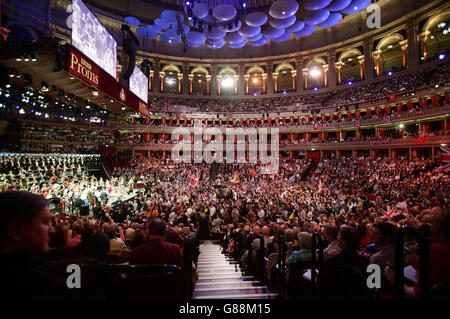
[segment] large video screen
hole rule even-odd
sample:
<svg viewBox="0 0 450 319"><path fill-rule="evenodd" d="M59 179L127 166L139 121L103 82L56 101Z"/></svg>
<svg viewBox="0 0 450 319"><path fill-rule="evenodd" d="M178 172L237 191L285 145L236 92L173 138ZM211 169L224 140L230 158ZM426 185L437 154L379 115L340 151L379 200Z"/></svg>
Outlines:
<svg viewBox="0 0 450 319"><path fill-rule="evenodd" d="M138 97L146 103L148 103L148 79L146 75L135 65L135 67L129 81L129 87L130 91L137 95Z"/></svg>
<svg viewBox="0 0 450 319"><path fill-rule="evenodd" d="M81 0L73 0L72 25L72 45L92 60L112 76L116 79L116 67L117 43L113 37Z"/></svg>

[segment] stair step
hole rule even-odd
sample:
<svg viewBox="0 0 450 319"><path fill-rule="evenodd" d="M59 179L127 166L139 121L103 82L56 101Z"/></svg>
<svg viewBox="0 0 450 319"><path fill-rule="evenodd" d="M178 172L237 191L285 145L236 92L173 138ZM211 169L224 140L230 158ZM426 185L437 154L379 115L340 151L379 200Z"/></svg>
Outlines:
<svg viewBox="0 0 450 319"><path fill-rule="evenodd" d="M258 294L240 295L238 294L234 295L206 296L199 296L195 298L198 299L277 299L279 295L272 293L267 293L263 294Z"/></svg>
<svg viewBox="0 0 450 319"><path fill-rule="evenodd" d="M235 280L239 282L246 281L251 281L255 278L252 276L243 276L239 277L235 276L214 276L204 277L200 277L199 273L199 278L197 282L198 283L214 283L227 282Z"/></svg>
<svg viewBox="0 0 450 319"><path fill-rule="evenodd" d="M202 260L198 260L197 265L210 266L230 266L230 265L233 266L237 264L240 264L235 262L231 263L227 261L212 261L214 260L208 261Z"/></svg>
<svg viewBox="0 0 450 319"><path fill-rule="evenodd" d="M234 278L239 278L244 274L241 272L228 272L224 273L220 272L215 272L203 273L199 272L199 278L211 278L218 277L227 278L225 277Z"/></svg>
<svg viewBox="0 0 450 319"><path fill-rule="evenodd" d="M214 273L217 274L226 274L235 273L242 274L242 270L240 269L228 268L213 268L207 269L203 268L199 268L196 270L200 273L207 275Z"/></svg>
<svg viewBox="0 0 450 319"><path fill-rule="evenodd" d="M216 282L210 282L212 283L206 282L197 282L195 286L195 289L214 288L219 286L224 288L229 287L227 288L242 287L251 287L260 286L260 282L258 281L247 281L237 280L235 281L227 281L218 283Z"/></svg>
<svg viewBox="0 0 450 319"><path fill-rule="evenodd" d="M226 295L246 295L263 294L267 293L267 289L262 286L257 287L245 287L225 288L221 287L209 289L195 289L193 296L194 298L204 296L214 296L214 297Z"/></svg>

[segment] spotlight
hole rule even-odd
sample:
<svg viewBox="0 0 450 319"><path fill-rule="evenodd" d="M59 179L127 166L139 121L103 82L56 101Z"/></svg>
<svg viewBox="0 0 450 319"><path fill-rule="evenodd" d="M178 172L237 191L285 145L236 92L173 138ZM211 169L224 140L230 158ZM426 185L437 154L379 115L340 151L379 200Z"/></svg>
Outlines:
<svg viewBox="0 0 450 319"><path fill-rule="evenodd" d="M245 7L246 9L246 3L245 2L242 4L244 9Z"/></svg>
<svg viewBox="0 0 450 319"><path fill-rule="evenodd" d="M314 87L314 91L317 91L319 89L316 87Z"/></svg>
<svg viewBox="0 0 450 319"><path fill-rule="evenodd" d="M256 84L257 82L258 84L258 80L255 76L252 80L252 82Z"/></svg>
<svg viewBox="0 0 450 319"><path fill-rule="evenodd" d="M93 90L92 94L95 96L98 96L99 95L98 91L94 90Z"/></svg>
<svg viewBox="0 0 450 319"><path fill-rule="evenodd" d="M125 106L121 106L123 107L120 109L125 110L126 110L126 107Z"/></svg>
<svg viewBox="0 0 450 319"><path fill-rule="evenodd" d="M30 61L30 59L28 55L25 55L24 61L26 62Z"/></svg>
<svg viewBox="0 0 450 319"><path fill-rule="evenodd" d="M234 79L230 77L226 77L228 78L223 79L221 83L223 87L232 87L234 84Z"/></svg>
<svg viewBox="0 0 450 319"><path fill-rule="evenodd" d="M389 71L388 74L390 77L392 75L392 71Z"/></svg>
<svg viewBox="0 0 450 319"><path fill-rule="evenodd" d="M445 54L440 54L439 57L440 60L443 60L445 58Z"/></svg>
<svg viewBox="0 0 450 319"><path fill-rule="evenodd" d="M404 128L404 124L399 124L400 129L401 128Z"/></svg>
<svg viewBox="0 0 450 319"><path fill-rule="evenodd" d="M21 62L22 60L22 58L19 54L16 59L17 62Z"/></svg>
<svg viewBox="0 0 450 319"><path fill-rule="evenodd" d="M32 62L36 62L37 60L33 52L31 55L31 60Z"/></svg>
<svg viewBox="0 0 450 319"><path fill-rule="evenodd" d="M311 70L310 73L311 76L316 77L320 75L320 71L316 68L315 68Z"/></svg>

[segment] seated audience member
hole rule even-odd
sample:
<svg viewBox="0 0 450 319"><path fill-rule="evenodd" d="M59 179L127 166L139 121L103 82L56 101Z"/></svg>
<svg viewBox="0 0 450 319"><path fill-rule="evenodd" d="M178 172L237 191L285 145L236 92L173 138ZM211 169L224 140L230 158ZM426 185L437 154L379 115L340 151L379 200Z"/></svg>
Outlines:
<svg viewBox="0 0 450 319"><path fill-rule="evenodd" d="M105 233L110 239L110 254L116 255L120 255L125 248L126 248L126 246L124 242L121 238L116 238L116 226L114 225L108 225L106 229L105 228ZM123 237L123 232L121 226L118 226L119 232L121 233L121 237Z"/></svg>
<svg viewBox="0 0 450 319"><path fill-rule="evenodd" d="M300 249L297 251L292 252L288 257L287 262L288 265L297 262L304 262L311 261L312 259L312 254L311 250L312 244L312 236L310 233L306 232L300 232L298 235L298 242Z"/></svg>
<svg viewBox="0 0 450 319"><path fill-rule="evenodd" d="M101 232L98 232L91 235L87 240L86 244L84 248L84 256L88 258L92 258L99 261L103 261L107 259L106 258L110 250L110 238L106 234Z"/></svg>
<svg viewBox="0 0 450 319"><path fill-rule="evenodd" d="M132 250L144 244L146 239L145 233L142 230L138 229L134 232L134 234L133 238L130 242L129 245L129 249Z"/></svg>
<svg viewBox="0 0 450 319"><path fill-rule="evenodd" d="M0 192L0 205L2 212L0 222L0 268L2 278L1 282L3 289L8 293L7 298L49 298L58 296L65 284L56 277L36 270L36 261L49 251L49 241L54 229L51 223L52 215L49 210L49 203L43 196L21 191Z"/></svg>
<svg viewBox="0 0 450 319"><path fill-rule="evenodd" d="M361 236L357 229L345 225L340 228L338 238L338 242L342 252L335 256L331 257L324 263L322 271L319 273L320 279L321 292L324 297L341 299L348 298L368 298L370 295L366 283L366 270L369 263L366 257L357 254L361 239Z"/></svg>
<svg viewBox="0 0 450 319"><path fill-rule="evenodd" d="M377 264L383 268L384 266L389 265L394 266L395 258L395 242L397 227L391 223L384 221L382 221L375 224L374 223L373 242L379 247L377 252L370 257L370 264Z"/></svg>
<svg viewBox="0 0 450 319"><path fill-rule="evenodd" d="M129 263L132 264L170 264L180 266L182 265L182 252L180 247L175 244L166 242L164 238L166 226L165 222L159 218L153 218L149 224L149 232L148 243L136 248L131 251Z"/></svg>

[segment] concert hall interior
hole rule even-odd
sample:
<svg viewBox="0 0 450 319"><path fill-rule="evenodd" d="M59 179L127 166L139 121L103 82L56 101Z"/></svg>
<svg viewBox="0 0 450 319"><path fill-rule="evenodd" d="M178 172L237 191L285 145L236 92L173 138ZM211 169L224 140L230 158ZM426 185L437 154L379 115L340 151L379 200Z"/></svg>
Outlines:
<svg viewBox="0 0 450 319"><path fill-rule="evenodd" d="M450 2L443 0L145 0L114 1L98 0L0 0L0 283L10 299L116 300L145 299L149 300L252 299L277 300L287 304L292 300L331 299L389 300L450 298L450 57Z"/></svg>

